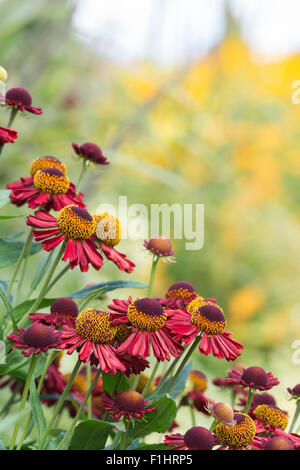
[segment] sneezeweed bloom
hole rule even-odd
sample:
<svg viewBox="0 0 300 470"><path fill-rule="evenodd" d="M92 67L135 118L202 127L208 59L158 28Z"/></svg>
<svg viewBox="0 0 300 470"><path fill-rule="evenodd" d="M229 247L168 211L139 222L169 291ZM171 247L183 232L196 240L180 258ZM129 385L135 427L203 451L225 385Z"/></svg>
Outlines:
<svg viewBox="0 0 300 470"><path fill-rule="evenodd" d="M287 413L276 406L272 405L258 405L254 410L254 415L265 425L267 425L285 430L288 424L288 420Z"/></svg>
<svg viewBox="0 0 300 470"><path fill-rule="evenodd" d="M182 301L184 304L188 304L192 300L198 295L193 285L185 281L180 281L176 282L170 286L166 293L166 297L167 299L176 300Z"/></svg>
<svg viewBox="0 0 300 470"><path fill-rule="evenodd" d="M237 370L233 370L228 373L228 378L226 379L226 383L240 385L244 387L249 387L253 389L257 389L263 391L269 390L280 383L277 378L275 378L271 372L266 373L263 368L256 366L251 366L253 367L245 368L242 372Z"/></svg>
<svg viewBox="0 0 300 470"><path fill-rule="evenodd" d="M169 239L162 236L157 236L152 238L148 241L144 240L144 247L149 251L158 257L162 258L165 261L170 262L174 262L175 260L174 256L175 252L173 251L171 242Z"/></svg>
<svg viewBox="0 0 300 470"><path fill-rule="evenodd" d="M222 423L228 426L234 426L236 423L234 416L235 414L233 408L229 405L223 402L220 402L216 403L210 403L209 406L209 410L212 415L215 418L221 423Z"/></svg>
<svg viewBox="0 0 300 470"><path fill-rule="evenodd" d="M216 357L221 358L226 358L227 361L235 360L241 353L242 345L231 338L231 332L225 330L227 323L225 319L223 310L215 303L202 297L197 297L188 304L187 308L181 308L170 315L169 325L177 340L183 340L186 345L189 345L201 332L202 338L199 344L199 350L201 354L207 355L211 353Z"/></svg>
<svg viewBox="0 0 300 470"><path fill-rule="evenodd" d="M300 397L300 384L298 384L292 388L288 387L287 390L291 396L290 398L293 399L298 400Z"/></svg>
<svg viewBox="0 0 300 470"><path fill-rule="evenodd" d="M105 156L104 156L100 147L94 143L90 142L87 142L79 146L79 145L75 143L72 143L72 146L76 154L80 157L86 160L99 165L106 165L110 163Z"/></svg>
<svg viewBox="0 0 300 470"><path fill-rule="evenodd" d="M192 404L196 410L206 415L210 414L209 409L209 405L214 403L199 390L193 390L189 392L188 391L187 397L192 400ZM180 406L189 404L190 403L186 401L186 397L183 397L183 399Z"/></svg>
<svg viewBox="0 0 300 470"><path fill-rule="evenodd" d="M101 398L101 403L105 410L108 411L115 421L119 421L123 417L128 420L132 418L138 419L142 419L145 415L145 414L149 414L156 410L156 407L150 407L146 406L151 402L149 400L145 400L142 395L138 392L134 390L127 390L120 392L115 392L115 397L113 398L108 392L104 392Z"/></svg>
<svg viewBox="0 0 300 470"><path fill-rule="evenodd" d="M270 405L275 405L276 407L276 401L274 397L271 394L267 393L256 393L258 394L254 394L251 403L251 405L249 413L252 418L255 417L253 413L254 409L259 405L263 404ZM245 389L243 396L240 397L238 404L238 406L245 407L247 402L248 394L248 393Z"/></svg>
<svg viewBox="0 0 300 470"><path fill-rule="evenodd" d="M14 143L18 136L17 131L7 128L0 126L0 144Z"/></svg>
<svg viewBox="0 0 300 470"><path fill-rule="evenodd" d="M139 380L137 385L136 386L136 390L140 393L142 393L147 383L148 383L149 377L147 374L143 373L141 373L139 377ZM155 381L153 381L150 386L148 390L148 393L151 393L155 388Z"/></svg>
<svg viewBox="0 0 300 470"><path fill-rule="evenodd" d="M50 349L55 348L59 348L61 343L61 333L55 330L53 326L49 327L40 323L34 322L30 327L26 329L24 328L18 329L18 333L13 331L7 338L14 343L11 349L21 349L24 356L27 357L33 354L38 354L42 352L46 352Z"/></svg>
<svg viewBox="0 0 300 470"><path fill-rule="evenodd" d="M114 339L116 332L116 328L111 325L110 316L109 312L89 308L79 313L76 320L75 327L64 326L62 330L62 340L61 349L65 349L70 356L76 349L82 362L91 362L92 365L99 365L104 372L115 375L117 371L124 373L127 367L117 353L115 348L111 344Z"/></svg>
<svg viewBox="0 0 300 470"><path fill-rule="evenodd" d="M200 426L196 426L191 428L183 435L178 433L170 435L166 435L164 439L164 444L172 447L172 450L212 450L216 442L215 438L211 432L205 428Z"/></svg>
<svg viewBox="0 0 300 470"><path fill-rule="evenodd" d="M95 235L99 241L100 247L106 258L115 263L118 268L123 271L130 273L134 270L135 264L131 261L127 259L125 254L118 252L114 247L119 244L122 234L122 230L121 225L119 219L115 217L107 212L96 212L93 216L96 226L95 231Z"/></svg>
<svg viewBox="0 0 300 470"><path fill-rule="evenodd" d="M97 247L92 238L95 230L95 223L91 215L84 209L75 205L68 205L59 211L57 219L46 211L36 211L34 214L27 217L27 225L34 227L33 235L36 241L42 241L42 246L45 251L51 251L57 246L64 242L66 243L64 252L63 261L69 260L70 268L73 269L79 264L81 272L87 272L90 264L98 271L103 265L103 259L100 253L98 252Z"/></svg>
<svg viewBox="0 0 300 470"><path fill-rule="evenodd" d="M134 356L138 355L145 359L151 352L151 346L155 357L159 361L170 360L170 354L174 357L180 356L180 352L184 349L173 337L167 325L167 312L157 300L149 298L135 299L129 298L128 301L113 300L113 304L108 307L118 313L111 313L112 325L126 324L131 325L132 332L128 339L122 343L118 350L120 354L128 353Z"/></svg>
<svg viewBox="0 0 300 470"><path fill-rule="evenodd" d="M237 411L234 415L234 419L235 423L233 426L221 423L217 424L215 429L215 433L217 437L219 442L225 446L231 449L243 449L251 444L256 434L256 427L254 421L246 414Z"/></svg>
<svg viewBox="0 0 300 470"><path fill-rule="evenodd" d="M13 108L21 112L25 112L26 111L30 113L39 115L43 112L41 108L32 106L32 98L29 92L25 88L15 87L17 88L12 88L7 91L5 97L0 97L0 100L5 103L7 107Z"/></svg>
<svg viewBox="0 0 300 470"><path fill-rule="evenodd" d="M45 313L31 313L28 317L33 321L38 321L38 322L55 326L61 326L65 325L74 326L76 318L78 314L78 307L76 303L71 299L64 297L55 300L51 305L49 314Z"/></svg>
<svg viewBox="0 0 300 470"><path fill-rule="evenodd" d="M207 378L205 374L201 372L196 370L192 370L189 375L189 381L192 383L194 391L195 390L197 390L204 393L207 388Z"/></svg>
<svg viewBox="0 0 300 470"><path fill-rule="evenodd" d="M51 167L36 171L33 180L33 184L22 188L14 188L10 196L11 202L17 206L21 206L27 202L29 208L34 209L38 207L44 206L44 209L48 211L51 209L58 211L67 205L74 204L84 208L85 204L82 203L83 196L80 192L78 196L74 189L74 185L71 186L69 178L59 169ZM10 189L8 184L8 189Z"/></svg>

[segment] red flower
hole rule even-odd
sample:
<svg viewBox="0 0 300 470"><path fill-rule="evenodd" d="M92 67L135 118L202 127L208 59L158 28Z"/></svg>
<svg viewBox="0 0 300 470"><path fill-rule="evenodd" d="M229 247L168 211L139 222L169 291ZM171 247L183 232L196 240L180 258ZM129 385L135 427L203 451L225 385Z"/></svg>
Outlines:
<svg viewBox="0 0 300 470"><path fill-rule="evenodd" d="M62 297L54 301L51 306L49 314L41 313L30 313L29 318L33 321L37 321L41 323L49 324L55 326L60 326L65 325L74 326L76 318L78 314L78 308L76 303L71 299Z"/></svg>
<svg viewBox="0 0 300 470"><path fill-rule="evenodd" d="M100 247L106 258L115 263L118 268L123 271L130 273L132 272L135 266L133 262L127 259L125 254L118 252L114 247L120 242L121 236L121 227L119 219L115 217L107 212L103 212L99 213L96 212L93 216L96 226L95 235L100 242Z"/></svg>
<svg viewBox="0 0 300 470"><path fill-rule="evenodd" d="M178 433L170 435L166 435L164 439L164 444L167 446L172 446L172 450L212 450L216 443L216 440L214 436L210 431L203 427L199 426L191 427L184 435Z"/></svg>
<svg viewBox="0 0 300 470"><path fill-rule="evenodd" d="M36 107L32 106L32 99L30 94L27 90L23 88L17 87L18 88L13 88L7 91L5 97L1 97L2 101L4 100L7 106L12 107L22 112L26 111L35 114L39 115L43 112L41 108Z"/></svg>
<svg viewBox="0 0 300 470"><path fill-rule="evenodd" d="M208 415L210 414L208 410L209 404L214 402L207 398L201 391L197 390L193 390L193 391L188 392L188 397L193 401L193 405L198 411L203 413L204 414Z"/></svg>
<svg viewBox="0 0 300 470"><path fill-rule="evenodd" d="M92 236L95 230L95 223L92 217L86 210L75 205L70 205L63 208L58 214L57 219L51 215L46 211L37 211L34 215L28 216L26 224L38 229L33 231L33 235L36 241L42 241L42 245L45 251L51 251L61 243L65 241L66 245L64 255L62 259L64 261L70 260L70 268L74 269L78 264L82 272L88 271L90 262L96 270L99 270L103 264L103 260L101 255L98 251L96 245L92 239Z"/></svg>
<svg viewBox="0 0 300 470"><path fill-rule="evenodd" d="M16 131L8 128L2 127L0 125L0 144L12 143L16 140L18 136Z"/></svg>
<svg viewBox="0 0 300 470"><path fill-rule="evenodd" d="M13 331L7 338L14 343L12 349L18 348L23 350L22 354L26 357L30 356L32 354L38 354L41 352L46 352L52 348L58 348L61 343L61 333L53 328L55 327L49 327L45 325L35 322L27 329L24 328L18 329L18 333Z"/></svg>
<svg viewBox="0 0 300 470"><path fill-rule="evenodd" d="M246 369L245 367L243 371L231 370L228 374L228 378L226 379L226 383L240 385L244 387L249 387L263 391L269 390L280 383L277 378L275 378L271 372L267 373L260 367L254 366Z"/></svg>
<svg viewBox="0 0 300 470"><path fill-rule="evenodd" d="M111 343L116 335L116 328L113 328L110 321L110 313L93 309L86 309L79 314L76 320L75 327L64 326L62 330L62 343L60 348L67 350L67 354L72 354L76 349L79 355L79 359L83 362L91 362L92 365L99 365L104 372L114 374L118 371L124 373L127 368Z"/></svg>
<svg viewBox="0 0 300 470"><path fill-rule="evenodd" d="M144 244L145 248L157 256L162 257L172 257L175 253L172 249L171 241L167 238L161 236L157 236L152 238L148 241L144 240Z"/></svg>
<svg viewBox="0 0 300 470"><path fill-rule="evenodd" d="M145 400L140 393L134 390L127 390L120 392L115 392L115 398L112 397L108 392L104 392L101 398L101 403L105 410L109 411L111 415L115 421L119 421L121 417L123 417L128 420L130 420L130 418L141 419L146 415L144 414L149 414L156 410L156 407L146 407L150 402L149 400Z"/></svg>
<svg viewBox="0 0 300 470"><path fill-rule="evenodd" d="M198 295L193 285L187 282L183 281L178 281L171 285L166 293L166 298L169 299L179 300L181 301L186 305L192 301Z"/></svg>
<svg viewBox="0 0 300 470"><path fill-rule="evenodd" d="M148 357L151 353L150 344L152 347L154 355L158 361L170 360L170 354L175 357L180 356L180 351L185 350L173 337L167 325L167 311L154 299L145 298L133 300L131 297L127 301L116 299L113 300L113 304L108 307L116 312L111 314L112 321L111 325L128 324L132 326L132 332L126 341L124 341L118 349L119 354L129 353L134 356L138 355L144 358Z"/></svg>
<svg viewBox="0 0 300 470"><path fill-rule="evenodd" d="M89 142L85 143L80 146L76 143L72 143L72 146L76 154L81 157L94 163L101 165L106 165L110 163L107 159L103 154L101 148L97 145L93 143Z"/></svg>
<svg viewBox="0 0 300 470"><path fill-rule="evenodd" d="M222 309L213 302L198 296L188 304L187 309L183 308L179 310L174 310L170 315L169 326L172 332L176 335L176 339L184 341L186 345L190 344L201 332L203 335L199 345L199 349L200 353L207 355L211 352L215 357L222 358L226 358L227 361L235 360L241 353L242 345L231 338L231 332L225 330L226 322Z"/></svg>
<svg viewBox="0 0 300 470"><path fill-rule="evenodd" d="M49 211L51 209L58 211L64 207L71 204L75 204L81 207L86 207L82 202L83 197L83 193L76 194L74 184L70 183L69 179L60 169L51 167L36 172L33 179L33 184L16 187L16 185L7 185L7 189L12 189L12 193L10 195L11 203L20 206L28 202L28 207L34 209L40 206L44 206L45 210ZM21 184L23 183L21 179Z"/></svg>

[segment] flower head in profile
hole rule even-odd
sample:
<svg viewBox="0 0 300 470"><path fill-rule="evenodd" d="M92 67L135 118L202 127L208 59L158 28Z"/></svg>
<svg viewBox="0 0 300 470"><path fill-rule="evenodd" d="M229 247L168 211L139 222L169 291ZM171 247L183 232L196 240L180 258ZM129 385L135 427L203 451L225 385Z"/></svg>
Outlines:
<svg viewBox="0 0 300 470"><path fill-rule="evenodd" d="M14 143L18 136L17 131L7 128L0 126L0 144Z"/></svg>
<svg viewBox="0 0 300 470"><path fill-rule="evenodd" d="M18 329L18 332L12 332L7 338L14 343L12 349L21 349L24 356L27 357L33 354L38 354L42 352L46 352L50 349L55 348L59 348L61 341L61 335L60 331L55 330L53 326L49 327L41 323L35 322L28 329L22 328Z"/></svg>
<svg viewBox="0 0 300 470"><path fill-rule="evenodd" d="M148 241L144 240L144 247L149 251L158 257L159 257L166 261L170 262L174 262L175 260L174 256L175 252L173 251L171 242L168 238L161 236L157 236L152 238Z"/></svg>
<svg viewBox="0 0 300 470"><path fill-rule="evenodd" d="M218 420L218 422L224 424L228 426L233 426L237 423L236 422L234 418L235 413L232 407L226 403L222 402L217 402L219 403L210 403L209 406L209 410L211 414L214 418Z"/></svg>
<svg viewBox="0 0 300 470"><path fill-rule="evenodd" d="M214 436L210 431L203 427L199 426L194 426L187 431L184 435L178 433L170 435L166 435L164 439L164 444L167 446L171 446L173 450L210 450L214 447L217 442Z"/></svg>
<svg viewBox="0 0 300 470"><path fill-rule="evenodd" d="M122 230L121 225L119 219L115 217L107 212L96 212L93 216L95 223L95 235L100 245L101 251L105 254L106 258L113 262L121 270L130 273L134 270L135 264L131 261L127 259L125 254L121 253L115 249L115 246L119 244L122 234Z"/></svg>
<svg viewBox="0 0 300 470"><path fill-rule="evenodd" d="M178 357L184 348L175 340L168 327L167 322L167 313L163 306L155 299L147 298L135 299L134 301L131 297L127 300L114 299L112 304L107 307L114 311L111 315L112 321L112 325L126 324L131 326L131 333L127 340L122 343L118 350L120 354L128 353L134 356L138 355L145 359L150 355L152 347L154 355L158 361L170 360L170 354L174 357Z"/></svg>
<svg viewBox="0 0 300 470"><path fill-rule="evenodd" d="M78 264L82 272L87 272L90 264L98 271L103 265L103 259L93 239L93 235L95 230L95 223L92 216L84 209L76 205L68 205L59 211L57 218L43 210L34 212L34 215L27 216L27 225L34 227L33 235L36 241L41 241L44 251L51 251L61 243L65 243L65 247L63 261L69 260L70 268L74 269Z"/></svg>
<svg viewBox="0 0 300 470"><path fill-rule="evenodd" d="M274 405L267 405L258 405L254 410L254 414L263 424L284 430L285 430L288 424L288 420L287 413Z"/></svg>
<svg viewBox="0 0 300 470"><path fill-rule="evenodd" d="M116 328L111 325L110 316L109 312L89 308L81 312L77 317L74 327L64 326L62 330L62 340L61 349L65 349L68 354L72 354L76 349L82 362L89 362L94 365L99 366L104 372L114 374L118 371L124 373L127 368L112 344L116 334Z"/></svg>
<svg viewBox="0 0 300 470"><path fill-rule="evenodd" d="M233 419L235 423L234 425L229 425L224 423L220 423L216 425L215 432L218 442L231 449L242 449L250 445L255 437L256 433L256 427L254 422L251 417L244 413L239 412L235 412Z"/></svg>
<svg viewBox="0 0 300 470"><path fill-rule="evenodd" d="M32 98L29 92L26 89L19 87L9 89L6 93L4 97L0 97L1 101L3 101L8 107L13 108L21 112L26 111L30 113L39 115L43 112L41 108L32 106Z"/></svg>
<svg viewBox="0 0 300 470"><path fill-rule="evenodd" d="M233 370L229 372L225 383L240 385L244 387L251 387L249 388L265 391L269 390L280 383L277 378L275 378L271 372L266 373L263 368L257 366L253 366L248 368L244 368L243 371Z"/></svg>
<svg viewBox="0 0 300 470"><path fill-rule="evenodd" d="M256 418L253 412L256 407L261 404L272 405L276 406L276 401L274 397L271 394L267 393L258 393L254 394L252 399L249 414L254 420ZM241 395L239 399L238 405L242 407L245 407L247 402L249 391L245 390L244 389L242 397Z"/></svg>
<svg viewBox="0 0 300 470"><path fill-rule="evenodd" d="M104 156L100 147L94 143L90 142L87 142L79 146L79 145L75 143L72 143L72 146L76 154L80 157L84 159L92 162L99 165L106 165L110 163L105 156Z"/></svg>
<svg viewBox="0 0 300 470"><path fill-rule="evenodd" d="M50 309L50 313L30 313L29 318L33 321L38 321L38 322L55 326L59 326L66 325L73 326L76 320L78 313L78 308L76 303L70 298L63 297L55 300L51 305Z"/></svg>
<svg viewBox="0 0 300 470"><path fill-rule="evenodd" d="M291 397L289 398L297 400L300 398L300 384L298 384L292 388L288 387L287 390Z"/></svg>
<svg viewBox="0 0 300 470"><path fill-rule="evenodd" d="M191 284L185 281L178 281L171 285L168 289L166 293L166 298L169 299L182 301L185 305L191 302L192 300L198 296L197 292L194 286Z"/></svg>
<svg viewBox="0 0 300 470"><path fill-rule="evenodd" d="M7 189L12 189L10 196L11 203L20 206L27 203L29 208L34 209L43 206L44 209L48 211L52 209L58 211L64 207L71 204L75 204L81 207L85 208L85 205L82 201L83 197L83 193L76 194L74 185L70 181L63 171L55 167L48 167L37 171L34 175L32 184L28 185L28 179L25 186L21 178L21 184L17 188L14 183L7 185Z"/></svg>
<svg viewBox="0 0 300 470"><path fill-rule="evenodd" d="M178 340L183 340L186 345L190 344L199 334L202 334L202 338L199 344L199 349L200 353L207 355L211 352L215 357L222 358L226 358L227 361L235 360L241 353L243 346L231 338L231 333L225 330L227 323L222 308L212 301L201 297L197 297L189 303L186 308L175 310L170 314L169 325L170 329Z"/></svg>
<svg viewBox="0 0 300 470"><path fill-rule="evenodd" d="M150 400L145 400L141 394L135 390L126 390L121 392L115 392L115 397L113 398L108 392L104 392L101 398L101 403L107 412L108 411L115 421L119 421L123 417L128 420L132 418L138 419L142 419L145 415L145 414L149 414L156 410L156 407L148 407Z"/></svg>

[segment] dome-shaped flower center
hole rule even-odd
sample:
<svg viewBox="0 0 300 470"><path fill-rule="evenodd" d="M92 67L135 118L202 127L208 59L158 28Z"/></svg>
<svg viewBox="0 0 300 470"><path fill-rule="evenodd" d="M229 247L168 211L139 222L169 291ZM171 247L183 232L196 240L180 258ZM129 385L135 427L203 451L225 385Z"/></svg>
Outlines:
<svg viewBox="0 0 300 470"><path fill-rule="evenodd" d="M131 329L128 325L124 324L121 324L116 327L116 334L115 339L120 343L122 343L128 339L128 338L131 334Z"/></svg>
<svg viewBox="0 0 300 470"><path fill-rule="evenodd" d="M121 236L121 231L122 231L119 219L115 217L107 212L103 212L101 213L95 213L93 216L96 226L96 235L102 242L111 247L116 246L120 242Z"/></svg>
<svg viewBox="0 0 300 470"><path fill-rule="evenodd" d="M203 331L210 335L215 335L219 334L223 332L226 326L226 322L223 311L219 306L211 302L208 302L201 298L198 298L188 304L188 310L191 314L192 323L198 327Z"/></svg>
<svg viewBox="0 0 300 470"><path fill-rule="evenodd" d="M195 426L190 429L185 433L184 438L184 442L189 449L194 450L211 450L214 445L214 438L212 434L206 428L199 426Z"/></svg>
<svg viewBox="0 0 300 470"><path fill-rule="evenodd" d="M15 101L20 103L25 106L30 106L32 102L32 99L30 93L25 89L20 87L16 87L11 89L7 91L6 96L5 94L6 99Z"/></svg>
<svg viewBox="0 0 300 470"><path fill-rule="evenodd" d="M65 194L68 190L70 185L70 181L68 177L64 175L64 173L57 168L47 168L42 170L37 171L34 176L34 186L38 189L45 193L58 194Z"/></svg>
<svg viewBox="0 0 300 470"><path fill-rule="evenodd" d="M156 236L158 237L151 238L147 244L147 249L159 256L169 256L174 253L172 249L171 241L167 238L160 236Z"/></svg>
<svg viewBox="0 0 300 470"><path fill-rule="evenodd" d="M116 404L120 410L125 411L131 412L135 412L139 410L142 410L145 406L145 401L141 394L134 390L125 390L125 391L118 393L115 399Z"/></svg>
<svg viewBox="0 0 300 470"><path fill-rule="evenodd" d="M256 366L252 366L244 370L241 379L248 384L255 387L256 386L263 386L267 384L268 380L268 378L266 372L260 367Z"/></svg>
<svg viewBox="0 0 300 470"><path fill-rule="evenodd" d="M83 311L77 316L76 323L75 327L78 334L89 341L95 343L103 344L108 343L114 339L116 332L116 327L110 327L110 313L108 312L98 310L90 308Z"/></svg>
<svg viewBox="0 0 300 470"><path fill-rule="evenodd" d="M215 431L217 437L220 442L225 445L232 449L241 448L248 446L252 441L255 436L256 432L256 427L254 421L247 415L243 413L237 412L234 415L234 421L237 423L233 426L229 426L225 424L221 423L216 426Z"/></svg>
<svg viewBox="0 0 300 470"><path fill-rule="evenodd" d="M180 282L176 282L170 286L166 294L167 299L168 298L179 299L183 299L183 300L191 298L191 296L196 295L196 290L193 285L187 282L183 281L178 281Z"/></svg>
<svg viewBox="0 0 300 470"><path fill-rule="evenodd" d="M40 323L34 323L24 332L24 339L26 343L30 346L38 348L41 347L45 347L49 346L53 343L54 339L53 333L49 327Z"/></svg>
<svg viewBox="0 0 300 470"><path fill-rule="evenodd" d="M274 426L283 430L285 430L288 424L288 418L285 412L284 412L279 408L273 405L258 405L254 410L255 415L261 422L265 424L269 424L270 426Z"/></svg>
<svg viewBox="0 0 300 470"><path fill-rule="evenodd" d="M294 446L291 440L283 436L275 436L268 441L265 446L265 450L294 450Z"/></svg>
<svg viewBox="0 0 300 470"><path fill-rule="evenodd" d="M206 390L207 386L207 378L205 374L199 371L193 370L192 370L189 375L189 378L192 382L195 390L199 390L199 391L203 392Z"/></svg>
<svg viewBox="0 0 300 470"><path fill-rule="evenodd" d="M130 304L128 308L127 316L132 325L141 330L154 331L160 329L164 326L167 319L167 315L164 309L156 299L144 298L142 299L137 299Z"/></svg>
<svg viewBox="0 0 300 470"><path fill-rule="evenodd" d="M64 234L68 237L75 240L86 239L91 237L95 231L95 223L92 217L86 210L75 205L65 206L58 214L57 221L59 227Z"/></svg>
<svg viewBox="0 0 300 470"><path fill-rule="evenodd" d="M38 170L42 170L48 168L56 168L63 172L65 175L66 171L66 166L56 158L52 156L44 156L34 160L31 164L30 169L30 173L33 177Z"/></svg>
<svg viewBox="0 0 300 470"><path fill-rule="evenodd" d="M211 410L214 417L225 424L230 425L234 424L234 411L232 407L227 404L223 402L219 402L214 404Z"/></svg>
<svg viewBox="0 0 300 470"><path fill-rule="evenodd" d="M51 305L50 310L51 314L56 315L62 317L77 317L78 313L78 307L76 303L71 299L63 297L63 298L56 299Z"/></svg>
<svg viewBox="0 0 300 470"><path fill-rule="evenodd" d="M274 405L276 406L276 401L272 395L267 393L263 393L261 394L255 394L253 397L251 407L253 408L261 404Z"/></svg>
<svg viewBox="0 0 300 470"><path fill-rule="evenodd" d="M100 161L101 162L103 158L103 154L101 149L97 144L90 142L86 142L80 146L80 151L81 155L87 159L96 163Z"/></svg>

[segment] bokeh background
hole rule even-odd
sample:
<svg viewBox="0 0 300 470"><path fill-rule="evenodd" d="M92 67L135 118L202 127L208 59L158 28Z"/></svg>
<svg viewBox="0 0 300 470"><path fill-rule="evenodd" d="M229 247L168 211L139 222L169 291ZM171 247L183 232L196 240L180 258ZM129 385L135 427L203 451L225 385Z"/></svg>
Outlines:
<svg viewBox="0 0 300 470"><path fill-rule="evenodd" d="M300 106L292 102L292 83L300 77L300 32L297 22L300 11L299 2L290 0L230 1L126 0L101 1L31 0L1 0L0 5L1 17L0 40L0 64L9 71L8 87L21 86L31 90L34 105L43 107L45 113L40 117L18 117L13 128L19 131L18 143L6 147L1 158L1 189L6 183L28 174L30 162L41 155L53 155L66 162L71 180L76 182L81 163L72 156L71 142L94 141L102 147L112 164L102 170L90 171L82 187L91 212L102 202L117 202L118 195L127 195L129 203L205 203L205 245L199 252L185 251L184 241L174 240L177 264L160 264L154 287L154 295L162 295L175 280L186 280L194 284L203 296L216 298L224 308L230 329L246 348L240 362L246 365L260 365L273 372L282 382L273 393L279 397L281 408L288 409L285 388L300 382L299 366L292 361L292 342L300 338L299 267L299 184ZM81 275L78 270L67 275L52 296L66 295L89 283L115 279L134 279L147 282L151 262L139 242L123 240L119 246L138 266L133 274L122 273L109 262L99 271ZM194 365L211 377L226 374L228 367L226 361L194 356ZM24 230L24 219L15 219L14 223L2 222L1 236ZM6 111L1 109L1 125L7 122ZM215 397L218 392L211 384L207 393ZM8 279L11 268L6 268L0 276ZM21 208L19 213L29 213ZM130 292L119 293L123 297Z"/></svg>

